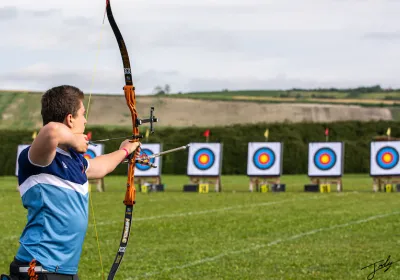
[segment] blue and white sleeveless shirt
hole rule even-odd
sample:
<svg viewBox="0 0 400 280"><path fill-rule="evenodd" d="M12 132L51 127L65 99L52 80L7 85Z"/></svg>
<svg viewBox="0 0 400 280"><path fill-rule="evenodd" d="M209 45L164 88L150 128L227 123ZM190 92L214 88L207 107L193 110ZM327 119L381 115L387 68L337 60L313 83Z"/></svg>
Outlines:
<svg viewBox="0 0 400 280"><path fill-rule="evenodd" d="M67 152L57 147L55 158L50 165L43 167L31 163L28 155L29 147L21 151L18 161L19 166L18 177L19 187L23 205L28 210L26 226L20 238L20 246L16 256L19 261L28 262L34 259L41 263L45 270L65 274L76 274L88 223L88 181L86 173L90 163L80 154L71 149Z"/></svg>

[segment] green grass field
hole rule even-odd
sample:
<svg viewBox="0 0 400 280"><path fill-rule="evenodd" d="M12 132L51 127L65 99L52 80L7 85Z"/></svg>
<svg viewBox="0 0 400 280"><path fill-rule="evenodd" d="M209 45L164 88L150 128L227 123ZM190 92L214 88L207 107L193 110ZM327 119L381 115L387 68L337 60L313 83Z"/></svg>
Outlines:
<svg viewBox="0 0 400 280"><path fill-rule="evenodd" d="M282 183L286 184L287 191L283 193L249 193L247 176L222 176L223 192L203 194L182 192L182 186L188 182L187 176L172 176L164 175L162 179L167 188L165 192L144 194L138 192L130 241L122 263L115 279L317 279L365 279L373 271L373 267L361 270L364 266L389 258L394 262L400 260L400 233L396 233L400 226L399 193L372 193L372 179L367 175L346 175L343 179L343 193L305 193L302 186L308 182L307 176L282 176ZM105 178L106 192L92 192L93 205L98 228L103 263L107 274L118 248L124 213L123 205L125 177L110 176ZM8 271L8 266L18 247L18 239L25 222L26 211L21 205L19 194L16 190L16 177L1 177L0 182L0 226L1 240L0 273ZM80 279L101 279L101 269L91 213L90 220L80 264ZM400 274L400 263L393 263L385 273L383 268L376 272L375 279L398 279Z"/></svg>

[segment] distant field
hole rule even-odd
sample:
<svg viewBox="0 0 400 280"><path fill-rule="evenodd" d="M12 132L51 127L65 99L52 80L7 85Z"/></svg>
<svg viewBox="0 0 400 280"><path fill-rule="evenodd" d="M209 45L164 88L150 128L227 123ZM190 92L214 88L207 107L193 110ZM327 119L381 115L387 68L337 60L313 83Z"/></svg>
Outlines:
<svg viewBox="0 0 400 280"><path fill-rule="evenodd" d="M358 99L342 98L343 99L319 98L301 98L300 100L297 98L289 97L283 98L285 97L272 97L264 96L266 97L257 96L259 97L251 96L232 96L232 100L242 100L251 101L249 100L258 101L268 101L291 102L303 102L322 103L320 104L326 103L349 104L359 104L361 105L366 104L370 105L374 104L377 105L381 104L388 105L400 105L400 100L394 100L372 99L362 98Z"/></svg>
<svg viewBox="0 0 400 280"><path fill-rule="evenodd" d="M127 280L132 279L281 279L365 279L374 270L370 267L361 271L361 268L387 258L394 262L400 260L398 230L400 226L399 193L372 193L372 179L365 175L344 175L344 193L303 193L303 185L308 182L306 175L283 176L281 181L287 185L287 193L249 193L247 176L222 176L223 192L203 194L182 192L182 185L189 182L186 176L163 176L163 180L166 185L166 191L162 193L138 194L134 215L131 237L125 256L115 279ZM107 192L92 194L105 272L108 272L119 244L124 212L123 204L125 177L108 176L105 181ZM16 181L14 177L1 177L0 182L0 251L0 273L6 272L18 246L18 239L25 222L26 211L21 205L19 194L15 191ZM80 279L102 279L91 213L90 220L80 264ZM400 274L400 263L393 263L387 271L378 270L374 279L397 279Z"/></svg>
<svg viewBox="0 0 400 280"><path fill-rule="evenodd" d="M341 92L317 91L297 91L293 90L289 91L282 90L278 91L269 90L249 91L226 91L204 92L193 92L174 95L172 96L188 96L197 98L208 97L212 97L231 98L237 96L249 96L256 97L254 96L265 97L275 97L294 98L298 97L307 98L320 98L318 97L341 99L375 99L396 98L400 99L400 91L396 92L373 92L358 94L356 98L351 93Z"/></svg>
<svg viewBox="0 0 400 280"><path fill-rule="evenodd" d="M137 108L140 116L148 116L150 107L155 107L155 115L160 118L159 127L166 127L171 126L178 127L199 126L203 127L260 122L328 122L352 120L368 121L373 120L400 120L400 100L384 100L389 97L400 98L400 93L365 93L356 98L349 98L348 94L339 92L304 92L268 91L223 91L221 92L211 92L154 96L137 96ZM41 93L24 91L0 91L0 129L37 129L41 127L40 103ZM130 127L130 114L123 95L92 95L89 111L89 125L109 127L125 126ZM86 97L85 106L88 99ZM320 104L324 106L315 105Z"/></svg>

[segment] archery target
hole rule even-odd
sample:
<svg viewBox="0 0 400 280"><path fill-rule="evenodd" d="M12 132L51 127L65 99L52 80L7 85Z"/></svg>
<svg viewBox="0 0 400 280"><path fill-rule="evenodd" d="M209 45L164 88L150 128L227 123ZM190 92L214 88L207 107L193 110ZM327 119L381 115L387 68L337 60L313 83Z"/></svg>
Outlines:
<svg viewBox="0 0 400 280"><path fill-rule="evenodd" d="M16 166L15 172L15 176L18 176L19 165L18 164L18 159L21 152L26 148L30 146L31 145L24 144L22 145L18 145L17 151Z"/></svg>
<svg viewBox="0 0 400 280"><path fill-rule="evenodd" d="M138 163L135 164L135 176L140 177L144 177L149 176L147 177L156 176L160 176L161 170L161 162L160 157L157 157L155 158L150 159L150 162L157 166L156 167L156 168L151 167L147 165L145 165ZM141 149L139 157L144 155L146 154L148 156L162 152L161 151L161 144L159 143L155 143L153 144L141 144Z"/></svg>
<svg viewBox="0 0 400 280"><path fill-rule="evenodd" d="M282 143L276 142L249 142L248 147L247 176L280 176L282 172L282 162L283 148Z"/></svg>
<svg viewBox="0 0 400 280"><path fill-rule="evenodd" d="M187 175L192 176L199 175L212 176L216 176L220 175L221 171L222 151L222 144L218 143L191 143L190 145L188 157Z"/></svg>
<svg viewBox="0 0 400 280"><path fill-rule="evenodd" d="M92 159L96 157L96 155L94 151L90 149L88 149L84 155L84 158L88 159Z"/></svg>
<svg viewBox="0 0 400 280"><path fill-rule="evenodd" d="M88 149L83 155L85 159L93 159L98 156L102 155L104 151L104 145L102 144L96 144L96 146L90 144L88 147Z"/></svg>
<svg viewBox="0 0 400 280"><path fill-rule="evenodd" d="M309 143L308 168L308 175L311 176L342 176L343 172L344 152L344 144L341 142L320 142L316 143Z"/></svg>
<svg viewBox="0 0 400 280"><path fill-rule="evenodd" d="M400 163L399 165L400 157L399 158L400 150L400 141L385 141L383 142L371 142L370 153L370 172L372 176L393 175L400 175Z"/></svg>

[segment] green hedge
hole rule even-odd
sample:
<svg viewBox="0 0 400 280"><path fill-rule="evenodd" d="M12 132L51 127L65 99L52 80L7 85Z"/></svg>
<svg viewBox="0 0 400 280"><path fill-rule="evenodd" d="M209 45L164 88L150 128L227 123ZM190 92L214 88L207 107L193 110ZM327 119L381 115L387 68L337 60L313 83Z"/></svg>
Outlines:
<svg viewBox="0 0 400 280"><path fill-rule="evenodd" d="M391 126L392 137L400 137L400 123L392 121L366 122L353 121L351 122L283 124L265 124L239 125L224 127L211 127L210 142L218 142L223 143L223 157L222 174L246 174L248 142L263 142L265 129L269 129L269 142L280 141L284 143L283 162L283 174L307 174L308 142L325 141L324 131L327 126L330 130L329 141L345 141L345 162L344 167L345 173L369 173L369 143L376 135L385 135L387 128ZM2 130L0 134L0 175L14 175L15 171L16 152L18 144L30 143L33 131L16 131ZM201 135L205 129L193 127L185 128L155 128L155 134L150 136L148 143L162 143L164 151L193 142L204 142L205 138ZM162 157L163 174L186 174L188 151L179 151ZM110 130L99 127L92 127L87 129L93 133L93 140L128 135L130 130L121 128ZM105 153L111 152L119 148L120 140L105 142ZM126 165L121 165L111 174L123 176L126 172Z"/></svg>

